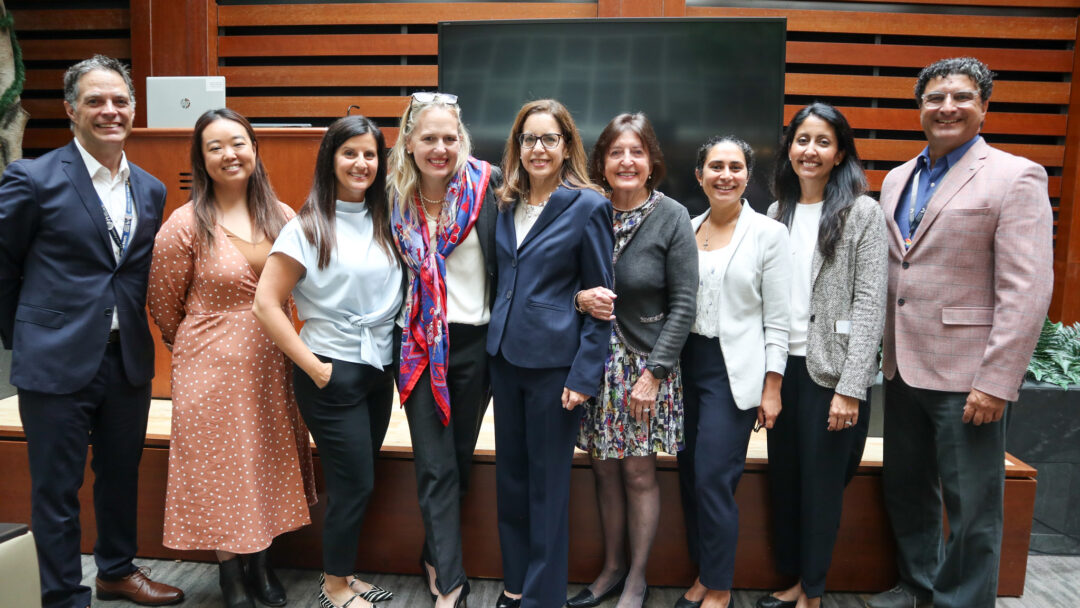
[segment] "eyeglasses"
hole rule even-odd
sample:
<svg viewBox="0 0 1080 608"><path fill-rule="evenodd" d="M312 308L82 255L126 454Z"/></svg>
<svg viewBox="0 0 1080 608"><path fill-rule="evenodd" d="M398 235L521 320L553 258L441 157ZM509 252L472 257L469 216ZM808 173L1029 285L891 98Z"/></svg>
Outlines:
<svg viewBox="0 0 1080 608"><path fill-rule="evenodd" d="M546 133L538 136L531 133L521 133L518 138L519 143L523 149L531 149L535 147L538 142L546 149L552 149L558 146L564 135L559 133Z"/></svg>
<svg viewBox="0 0 1080 608"><path fill-rule="evenodd" d="M459 98L454 94L438 92L414 92L411 96L411 100L410 105L415 102L424 103L432 103L437 101L441 101L448 104L456 104Z"/></svg>
<svg viewBox="0 0 1080 608"><path fill-rule="evenodd" d="M921 98L924 107L928 109L937 109L943 106L947 99L951 97L953 105L960 107L967 107L975 104L979 96L979 91L958 91L949 93L945 92L932 92L923 94Z"/></svg>

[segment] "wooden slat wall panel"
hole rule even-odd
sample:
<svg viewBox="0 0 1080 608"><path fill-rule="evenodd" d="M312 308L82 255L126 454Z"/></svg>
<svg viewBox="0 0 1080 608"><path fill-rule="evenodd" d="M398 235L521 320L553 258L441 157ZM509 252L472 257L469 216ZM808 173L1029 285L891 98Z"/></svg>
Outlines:
<svg viewBox="0 0 1080 608"><path fill-rule="evenodd" d="M217 6L217 46L218 66L216 74L226 76L229 104L255 122L290 122L326 125L344 114L349 107L376 120L382 127L389 143L397 137L394 127L412 91L434 89L438 84L438 40L434 25L443 20L562 18L597 18L597 3L535 2L429 2L419 3L302 4Z"/></svg>
<svg viewBox="0 0 1080 608"><path fill-rule="evenodd" d="M60 60L76 62L96 54L102 54L112 57L130 57L131 51L130 39L126 38L112 38L96 39L76 39L66 40L63 44L59 44L54 40L24 40L19 42L25 57L31 57L35 60Z"/></svg>
<svg viewBox="0 0 1080 608"><path fill-rule="evenodd" d="M913 88L915 81L913 77L875 76L793 73L786 74L785 92L789 95L816 95L828 97L859 97L885 99L911 99L914 106ZM992 102L1030 103L1062 105L1069 104L1070 84L1066 82L1009 81L995 81Z"/></svg>
<svg viewBox="0 0 1080 608"><path fill-rule="evenodd" d="M940 59L956 56L957 48L952 46L921 46L906 44L879 44L788 41L787 46L787 62L796 64L855 65L878 67L905 67L920 68ZM979 59L998 70L1010 70L1045 72L1070 72L1072 65L1072 52L1066 50L972 48L965 48L964 52Z"/></svg>
<svg viewBox="0 0 1080 608"><path fill-rule="evenodd" d="M25 156L37 156L52 148L66 144L72 137L62 105L62 75L67 66L98 53L118 58L127 63L131 62L130 11L126 8L116 8L117 1L85 0L79 4L83 8L72 9L61 3L9 0L6 5L14 16L16 32L23 51L26 74L22 104L32 116L24 133L23 152Z"/></svg>
<svg viewBox="0 0 1080 608"><path fill-rule="evenodd" d="M440 21L457 20L567 18L592 18L597 16L596 3L489 2L429 3L412 3L360 4L356 5L326 4L219 6L219 27L245 26L346 25L375 24L435 24Z"/></svg>
<svg viewBox="0 0 1080 608"><path fill-rule="evenodd" d="M336 87L354 85L361 83L365 86L396 87L436 87L438 83L437 65L326 66L306 65L295 66L221 67L218 74L225 76L229 91L244 87Z"/></svg>
<svg viewBox="0 0 1080 608"><path fill-rule="evenodd" d="M789 31L849 34L867 34L936 36L946 38L975 38L1030 39L1072 41L1076 30L1075 17L1004 17L980 15L949 15L912 13L855 11L724 7L698 7L687 7L687 16L754 16L787 17Z"/></svg>
<svg viewBox="0 0 1080 608"><path fill-rule="evenodd" d="M89 30L128 30L130 22L129 11L124 9L97 9L93 8L75 9L66 8L60 9L23 10L12 8L11 12L14 16L17 32L26 31L49 31L66 30L70 31ZM96 4L92 0L85 0L86 5ZM9 6L16 3L8 2Z"/></svg>
<svg viewBox="0 0 1080 608"><path fill-rule="evenodd" d="M297 49L303 49L305 56L333 56L436 55L438 51L438 39L436 34L406 34L342 35L329 34L318 36L299 35L257 36L221 36L218 40L218 57L275 57L296 55Z"/></svg>

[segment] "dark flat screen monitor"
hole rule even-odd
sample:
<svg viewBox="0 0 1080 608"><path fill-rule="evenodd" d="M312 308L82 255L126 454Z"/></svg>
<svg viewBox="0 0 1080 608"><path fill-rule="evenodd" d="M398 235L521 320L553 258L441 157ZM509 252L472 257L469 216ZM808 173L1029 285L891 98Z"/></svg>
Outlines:
<svg viewBox="0 0 1080 608"><path fill-rule="evenodd" d="M505 142L517 112L526 101L550 97L560 100L573 113L588 155L604 126L620 112L645 112L656 130L666 162L667 178L657 187L698 214L708 206L693 171L697 148L712 134L733 134L748 141L756 151L758 163L746 196L759 211L772 200L767 187L774 151L782 134L786 24L783 18L705 18L701 19L630 19L450 22L439 23L439 90L457 94L466 124L474 141L474 155L497 164L501 159Z"/></svg>

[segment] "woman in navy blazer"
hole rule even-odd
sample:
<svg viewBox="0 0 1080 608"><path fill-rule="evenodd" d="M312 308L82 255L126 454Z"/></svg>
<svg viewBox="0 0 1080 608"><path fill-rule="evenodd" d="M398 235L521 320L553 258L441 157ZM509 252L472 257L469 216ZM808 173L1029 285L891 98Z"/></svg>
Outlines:
<svg viewBox="0 0 1080 608"><path fill-rule="evenodd" d="M496 227L497 286L488 333L487 351L492 357L492 381L495 404L496 472L499 530L506 590L499 598L497 608L556 608L564 604L567 583L569 483L572 457L582 410L576 407L599 391L607 352L611 323L578 313L572 301L578 290L598 286L613 287L611 204L588 181L583 144L567 108L553 99L528 102L518 113L503 156L504 185L497 190L500 212Z"/></svg>

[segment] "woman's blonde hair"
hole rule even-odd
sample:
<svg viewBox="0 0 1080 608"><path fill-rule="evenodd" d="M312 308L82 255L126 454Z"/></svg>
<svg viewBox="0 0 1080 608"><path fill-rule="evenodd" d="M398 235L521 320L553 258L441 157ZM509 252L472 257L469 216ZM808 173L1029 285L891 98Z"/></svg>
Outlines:
<svg viewBox="0 0 1080 608"><path fill-rule="evenodd" d="M458 122L459 149L457 161L454 168L455 175L464 168L471 153L471 139L461 119L461 111L456 101L450 101L446 95L435 93L430 101L418 101L415 97L410 99L410 103L402 115L397 139L389 152L387 181L386 186L387 194L393 205L403 204L413 198L419 186L420 171L412 155L406 151L406 145L423 113L432 108L441 108L451 113Z"/></svg>
<svg viewBox="0 0 1080 608"><path fill-rule="evenodd" d="M496 190L500 209L507 209L515 200L519 200L526 196L530 187L529 177L521 163L521 149L519 138L522 132L524 123L532 114L545 113L551 115L559 125L567 152L559 182L572 189L590 189L602 192L588 180L587 160L580 135L573 119L566 107L555 99L542 99L526 103L518 113L506 143L502 163L502 170L505 177L503 185Z"/></svg>

